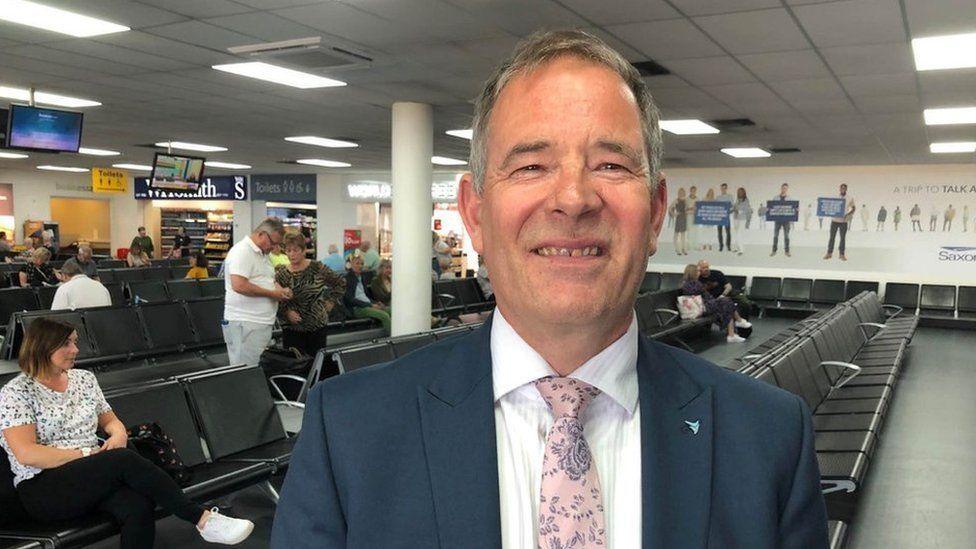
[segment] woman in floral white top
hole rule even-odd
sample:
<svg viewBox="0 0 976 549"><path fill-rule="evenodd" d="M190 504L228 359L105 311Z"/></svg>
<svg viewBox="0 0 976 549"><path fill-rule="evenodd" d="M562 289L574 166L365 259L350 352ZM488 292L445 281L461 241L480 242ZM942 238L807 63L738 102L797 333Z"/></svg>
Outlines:
<svg viewBox="0 0 976 549"><path fill-rule="evenodd" d="M158 505L182 519L195 524L205 541L229 544L242 542L254 528L252 522L219 515L215 509L208 511L189 500L175 482L162 470L127 447L126 429L107 403L94 375L88 371L71 369L78 352L76 331L70 324L40 317L30 324L20 351L19 364L23 372L0 389L0 445L8 456L17 492L26 511L38 522L69 519L99 511L107 512L120 524L122 548L150 548L154 540L154 508ZM110 436L100 446L96 436L98 427Z"/></svg>

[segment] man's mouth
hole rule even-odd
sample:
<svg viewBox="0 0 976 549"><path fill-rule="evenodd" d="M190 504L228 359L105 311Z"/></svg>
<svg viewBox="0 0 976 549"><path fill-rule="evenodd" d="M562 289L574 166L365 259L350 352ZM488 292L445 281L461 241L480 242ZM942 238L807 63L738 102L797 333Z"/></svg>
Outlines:
<svg viewBox="0 0 976 549"><path fill-rule="evenodd" d="M537 248L532 252L541 256L585 257L596 256L600 256L604 254L604 250L598 246L572 247L562 247L546 246Z"/></svg>

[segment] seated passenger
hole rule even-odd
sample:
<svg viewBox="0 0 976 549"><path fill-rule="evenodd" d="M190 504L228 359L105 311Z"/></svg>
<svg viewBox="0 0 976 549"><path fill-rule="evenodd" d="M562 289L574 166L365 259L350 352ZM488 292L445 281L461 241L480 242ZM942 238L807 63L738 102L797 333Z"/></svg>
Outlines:
<svg viewBox="0 0 976 549"><path fill-rule="evenodd" d="M46 285L56 285L59 281L55 272L48 262L51 257L50 251L45 248L35 248L32 253L28 261L21 269L19 273L19 279L21 287L38 287Z"/></svg>
<svg viewBox="0 0 976 549"><path fill-rule="evenodd" d="M202 538L212 543L235 544L247 539L253 528L253 522L220 515L216 508L207 510L189 500L179 486L166 472L127 447L127 431L104 397L93 373L72 368L79 350L77 346L78 335L72 325L56 320L38 317L27 329L19 358L21 373L0 389L0 445L8 456L16 490L25 510L34 519L41 522L68 520L99 512L108 513L120 526L122 548L143 549L153 547L156 505L196 526ZM99 428L110 436L100 445L96 434Z"/></svg>
<svg viewBox="0 0 976 549"><path fill-rule="evenodd" d="M379 262L376 274L370 284L371 294L376 301L387 307L391 306L392 278L392 264L390 260L384 259Z"/></svg>
<svg viewBox="0 0 976 549"><path fill-rule="evenodd" d="M140 267L149 267L151 264L149 257L139 243L133 242L130 247L128 255L126 257L127 266L131 268Z"/></svg>
<svg viewBox="0 0 976 549"><path fill-rule="evenodd" d="M389 333L391 326L391 319L389 308L381 303L370 300L365 291L367 285L364 281L364 261L362 255L358 254L351 255L349 261L350 269L346 274L346 283L344 301L345 306L355 318L373 318L381 322L384 329Z"/></svg>
<svg viewBox="0 0 976 549"><path fill-rule="evenodd" d="M345 260L344 256L339 252L336 244L330 244L328 248L328 256L323 259L323 264L331 270L337 273L342 274L346 271Z"/></svg>
<svg viewBox="0 0 976 549"><path fill-rule="evenodd" d="M185 276L188 279L204 279L209 277L208 265L208 261L203 250L199 250L190 256L190 268Z"/></svg>
<svg viewBox="0 0 976 549"><path fill-rule="evenodd" d="M698 265L690 264L685 267L680 294L688 296L699 295L703 298L706 314L716 314L716 322L719 326L727 331L727 343L739 343L746 340L735 333L735 327L746 328L751 327L751 323L741 318L736 309L736 305L728 296L713 297L699 279L700 274Z"/></svg>
<svg viewBox="0 0 976 549"><path fill-rule="evenodd" d="M51 310L76 309L111 305L111 297L107 288L98 281L90 278L84 273L80 263L68 261L64 265L61 272L65 281L58 288L52 301Z"/></svg>
<svg viewBox="0 0 976 549"><path fill-rule="evenodd" d="M715 270L710 268L710 263L706 260L701 260L698 262L699 272L699 279L702 283L707 291L714 297L726 296L736 303L738 312L745 318L749 318L752 310L752 304L741 290L733 287L726 277L721 271Z"/></svg>
<svg viewBox="0 0 976 549"><path fill-rule="evenodd" d="M72 264L77 265L80 269L88 278L98 280L97 271L97 266L95 262L92 258L92 250L90 246L82 244L78 246L77 256L69 259L64 263L64 268ZM63 273L64 269L62 269L62 275Z"/></svg>

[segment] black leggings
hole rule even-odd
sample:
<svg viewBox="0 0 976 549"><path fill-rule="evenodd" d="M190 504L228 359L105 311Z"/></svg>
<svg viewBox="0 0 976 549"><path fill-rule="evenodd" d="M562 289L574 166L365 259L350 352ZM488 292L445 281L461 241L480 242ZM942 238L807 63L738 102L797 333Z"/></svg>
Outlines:
<svg viewBox="0 0 976 549"><path fill-rule="evenodd" d="M326 347L327 337L327 327L323 327L317 330L308 332L288 329L283 329L282 345L286 348L295 347L308 356L315 356L318 350Z"/></svg>
<svg viewBox="0 0 976 549"><path fill-rule="evenodd" d="M32 478L21 482L16 488L24 508L32 518L41 522L73 519L97 511L109 513L121 527L121 549L152 548L155 536L155 508L157 504L181 519L196 525L202 517L203 508L189 500L172 478L161 469L131 449L115 449L78 459L56 468L46 470Z"/></svg>

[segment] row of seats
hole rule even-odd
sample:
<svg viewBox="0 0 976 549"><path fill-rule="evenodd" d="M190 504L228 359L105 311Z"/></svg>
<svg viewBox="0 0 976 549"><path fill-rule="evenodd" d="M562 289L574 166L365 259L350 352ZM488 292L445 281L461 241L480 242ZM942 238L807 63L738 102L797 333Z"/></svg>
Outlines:
<svg viewBox="0 0 976 549"><path fill-rule="evenodd" d="M0 333L4 333L12 314L19 311L25 311L46 310L51 308L58 286L43 286L45 287L7 288L0 289ZM109 291L113 305L123 305L127 301L122 284L118 283L108 283L104 285Z"/></svg>
<svg viewBox="0 0 976 549"><path fill-rule="evenodd" d="M253 485L262 485L276 503L277 495L268 480L288 467L295 438L285 432L261 369L255 366L229 366L223 368L105 392L106 399L126 426L156 422L169 435L190 473L189 481L182 488L189 498L202 503ZM42 547L55 549L83 547L118 533L116 525L104 515L96 514L69 521L39 523L29 519L21 507L12 486L12 478L5 452L0 453L0 540L16 538L40 541ZM20 549L37 545L9 545Z"/></svg>
<svg viewBox="0 0 976 549"><path fill-rule="evenodd" d="M635 304L636 315L639 329L641 333L653 339L675 344L688 350L693 351L685 340L689 334L698 334L707 333L715 319L714 315L705 314L695 319L682 319L676 308L677 299L680 294L680 289L654 291L639 295Z"/></svg>
<svg viewBox="0 0 976 549"><path fill-rule="evenodd" d="M495 304L494 297L489 298L485 296L476 278L470 277L466 278L438 280L433 283L431 302L432 315L452 319L459 319L460 314L478 313L488 311L494 308Z"/></svg>
<svg viewBox="0 0 976 549"><path fill-rule="evenodd" d="M673 290L680 288L683 278L683 273L677 273L646 272L642 280L639 290L640 294ZM746 282L746 276L728 275L725 277L735 290L741 290L745 288Z"/></svg>
<svg viewBox="0 0 976 549"><path fill-rule="evenodd" d="M902 314L888 315L874 292L865 292L814 318L803 321L794 328L792 336L745 360L739 371L789 391L801 397L812 411L817 455L830 519L847 522L851 520L892 399L898 378L907 357L907 350L918 323L918 317Z"/></svg>

